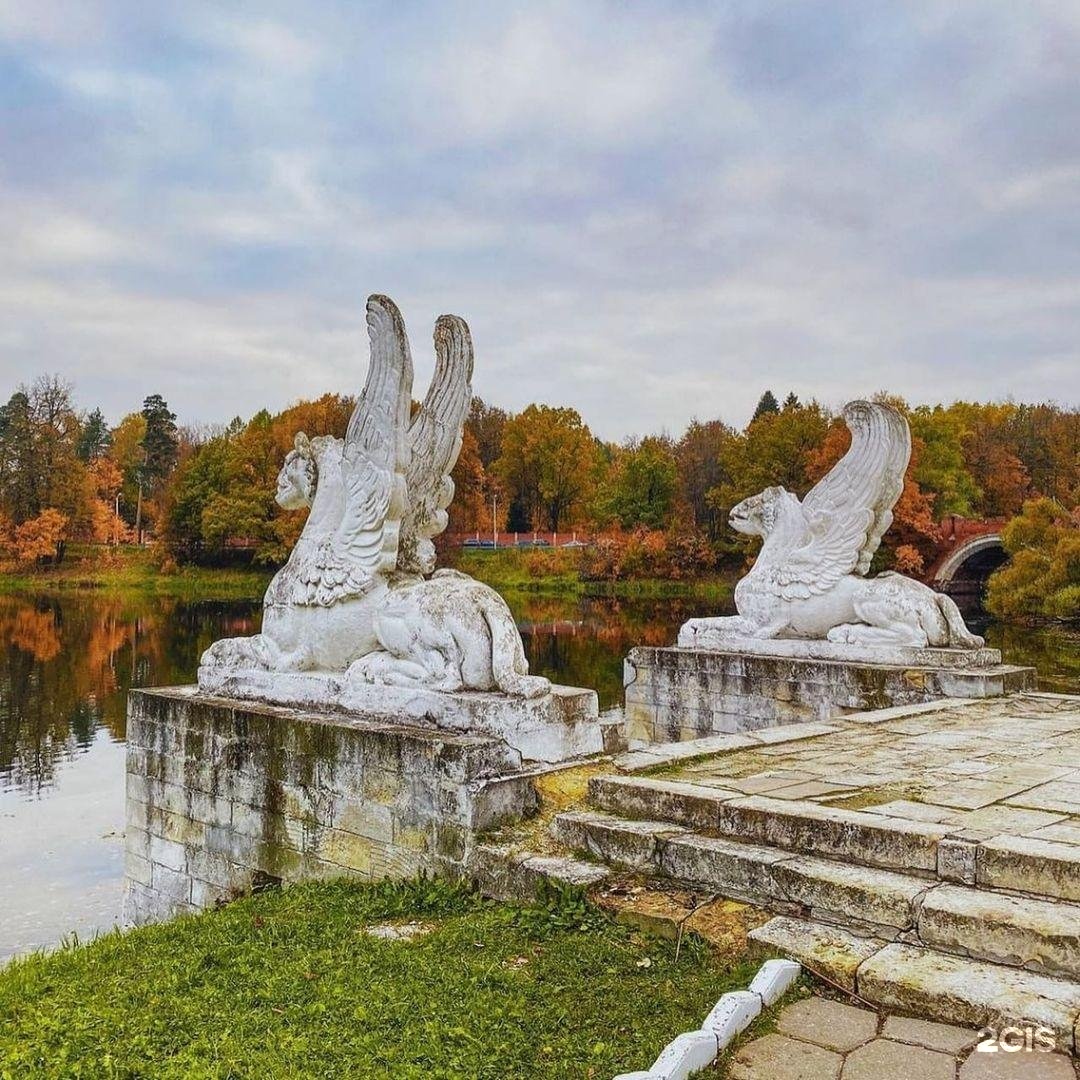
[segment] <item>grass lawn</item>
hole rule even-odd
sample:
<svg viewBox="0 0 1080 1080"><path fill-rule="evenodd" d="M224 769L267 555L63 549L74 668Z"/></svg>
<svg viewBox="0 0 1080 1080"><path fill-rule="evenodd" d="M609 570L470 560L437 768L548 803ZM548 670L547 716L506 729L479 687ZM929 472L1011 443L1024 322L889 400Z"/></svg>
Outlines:
<svg viewBox="0 0 1080 1080"><path fill-rule="evenodd" d="M646 1068L670 1037L696 1024L723 992L747 986L756 965L726 968L696 939L685 940L676 963L673 943L639 936L571 895L525 908L492 903L437 883L367 886L338 882L299 886L242 900L220 911L107 937L50 955L17 960L0 972L0 1078L283 1078L391 1077L397 1080L449 1078L595 1078L605 1080L622 1071ZM379 939L364 932L374 922L413 920L432 923L431 932L407 942Z"/></svg>

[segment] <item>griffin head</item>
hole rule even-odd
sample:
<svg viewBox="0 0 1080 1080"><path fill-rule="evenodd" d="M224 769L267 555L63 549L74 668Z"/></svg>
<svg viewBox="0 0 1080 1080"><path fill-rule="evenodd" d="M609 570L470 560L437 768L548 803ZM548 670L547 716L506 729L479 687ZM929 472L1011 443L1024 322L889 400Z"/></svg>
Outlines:
<svg viewBox="0 0 1080 1080"><path fill-rule="evenodd" d="M779 511L786 501L796 500L794 496L782 487L773 486L740 502L729 513L729 525L742 534L766 537L773 531Z"/></svg>

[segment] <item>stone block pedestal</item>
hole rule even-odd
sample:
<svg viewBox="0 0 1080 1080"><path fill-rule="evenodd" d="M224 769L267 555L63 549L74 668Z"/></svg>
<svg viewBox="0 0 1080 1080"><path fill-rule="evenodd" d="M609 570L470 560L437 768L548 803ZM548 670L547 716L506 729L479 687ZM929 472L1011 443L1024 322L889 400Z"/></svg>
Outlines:
<svg viewBox="0 0 1080 1080"><path fill-rule="evenodd" d="M441 730L381 717L321 713L209 696L192 687L133 691L129 698L127 777L127 892L124 917L137 924L212 906L263 885L348 874L367 880L461 873L480 831L533 814L537 805L533 774L520 752L499 737Z"/></svg>
<svg viewBox="0 0 1080 1080"><path fill-rule="evenodd" d="M632 742L671 742L803 721L818 721L852 712L928 702L946 698L982 698L1035 688L1035 668L1004 665L997 650L901 649L876 650L822 642L774 641L754 643L753 650L637 647L628 654L624 666L626 736Z"/></svg>

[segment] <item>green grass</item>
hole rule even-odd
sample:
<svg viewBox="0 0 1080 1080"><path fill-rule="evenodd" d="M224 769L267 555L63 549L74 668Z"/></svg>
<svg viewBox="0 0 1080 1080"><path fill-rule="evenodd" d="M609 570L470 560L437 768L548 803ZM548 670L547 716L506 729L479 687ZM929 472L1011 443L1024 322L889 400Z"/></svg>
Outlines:
<svg viewBox="0 0 1080 1080"><path fill-rule="evenodd" d="M0 593L45 593L99 589L121 594L170 597L183 600L234 599L262 599L272 571L260 569L185 566L164 573L151 550L132 547L83 547L72 545L61 566L16 573L0 573Z"/></svg>
<svg viewBox="0 0 1080 1080"><path fill-rule="evenodd" d="M0 972L0 1078L274 1078L383 1077L404 1080L610 1077L618 1072L647 1067L668 1039L699 1020L723 992L748 985L753 965L726 969L696 940L675 959L672 943L640 936L568 893L527 908L495 904L437 883L365 886L338 882L303 885L242 900L220 911L100 939L88 945L16 961ZM407 943L375 939L362 933L364 925L385 920L431 920L433 932Z"/></svg>
<svg viewBox="0 0 1080 1080"><path fill-rule="evenodd" d="M582 579L576 565L577 560L564 551L500 549L495 551L470 550L457 553L453 565L501 592L517 592L566 597L611 596L627 598L656 599L685 597L712 600L725 598L731 594L736 576L714 574L691 580L676 581L650 578L613 581L591 581Z"/></svg>

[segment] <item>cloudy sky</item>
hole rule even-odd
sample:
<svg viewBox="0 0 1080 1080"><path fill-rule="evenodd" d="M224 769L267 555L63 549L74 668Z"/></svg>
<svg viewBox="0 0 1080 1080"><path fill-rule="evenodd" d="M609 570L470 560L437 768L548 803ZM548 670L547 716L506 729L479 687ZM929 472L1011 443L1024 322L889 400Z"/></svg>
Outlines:
<svg viewBox="0 0 1080 1080"><path fill-rule="evenodd" d="M366 366L363 298L379 290L403 307L421 380L431 371L431 324L445 310L467 317L477 346L476 392L510 409L535 400L574 405L603 437L682 428L692 415L744 423L763 387L834 403L884 387L919 402L964 398L1080 401L1080 5L1062 0L943 2L546 2L148 2L141 0L0 0L0 396L43 369L72 379L82 405L100 404L114 420L159 390L185 421L220 421L327 391L357 391Z"/></svg>

